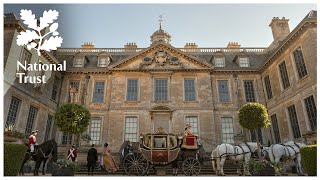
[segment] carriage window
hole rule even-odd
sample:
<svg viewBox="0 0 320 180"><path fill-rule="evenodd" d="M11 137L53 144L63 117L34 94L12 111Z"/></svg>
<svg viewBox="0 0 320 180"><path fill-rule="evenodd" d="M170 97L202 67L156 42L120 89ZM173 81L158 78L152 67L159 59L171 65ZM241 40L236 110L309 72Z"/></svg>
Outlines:
<svg viewBox="0 0 320 180"><path fill-rule="evenodd" d="M167 146L167 140L166 136L161 136L159 137L154 137L154 148L166 148Z"/></svg>

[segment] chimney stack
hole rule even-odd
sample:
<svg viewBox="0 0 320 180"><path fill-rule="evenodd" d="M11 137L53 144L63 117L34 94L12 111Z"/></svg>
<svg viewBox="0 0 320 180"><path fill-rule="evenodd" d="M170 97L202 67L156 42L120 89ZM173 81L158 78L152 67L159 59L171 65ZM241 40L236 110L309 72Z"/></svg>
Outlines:
<svg viewBox="0 0 320 180"><path fill-rule="evenodd" d="M227 46L227 49L240 49L240 45L241 46L238 42L229 42Z"/></svg>
<svg viewBox="0 0 320 180"><path fill-rule="evenodd" d="M83 46L82 44L81 47L82 48L95 48L94 44L91 42L84 42Z"/></svg>
<svg viewBox="0 0 320 180"><path fill-rule="evenodd" d="M279 17L273 17L273 18L269 26L271 27L274 40L274 41L277 40L281 41L282 40L289 35L290 31L289 25L288 23L289 19L285 19L283 16L281 20Z"/></svg>

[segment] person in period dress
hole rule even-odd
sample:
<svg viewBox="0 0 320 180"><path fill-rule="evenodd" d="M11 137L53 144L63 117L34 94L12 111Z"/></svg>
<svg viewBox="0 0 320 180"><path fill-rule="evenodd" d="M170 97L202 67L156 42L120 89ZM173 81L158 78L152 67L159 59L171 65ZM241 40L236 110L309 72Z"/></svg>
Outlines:
<svg viewBox="0 0 320 180"><path fill-rule="evenodd" d="M194 136L190 129L191 127L191 125L190 124L186 124L185 131L185 136Z"/></svg>
<svg viewBox="0 0 320 180"><path fill-rule="evenodd" d="M95 146L96 145L92 144L92 148L88 151L87 159L88 175L90 175L90 171L92 176L93 174L94 168L96 167L96 163L98 159L97 150L96 151Z"/></svg>
<svg viewBox="0 0 320 180"><path fill-rule="evenodd" d="M108 143L105 143L104 146L104 150L102 154L102 158L100 162L103 164L99 164L103 167L104 167L107 172L114 172L118 170L119 168L115 161L111 155L110 150L108 148Z"/></svg>
<svg viewBox="0 0 320 180"><path fill-rule="evenodd" d="M35 148L36 150L36 146L38 146L38 143L36 142L36 138L38 130L36 130L32 131L32 132L28 139L28 147L30 150L31 155L34 155L36 153Z"/></svg>
<svg viewBox="0 0 320 180"><path fill-rule="evenodd" d="M68 160L72 160L73 162L77 160L77 151L75 147L75 145L71 145L73 146L68 150L68 154L67 158Z"/></svg>

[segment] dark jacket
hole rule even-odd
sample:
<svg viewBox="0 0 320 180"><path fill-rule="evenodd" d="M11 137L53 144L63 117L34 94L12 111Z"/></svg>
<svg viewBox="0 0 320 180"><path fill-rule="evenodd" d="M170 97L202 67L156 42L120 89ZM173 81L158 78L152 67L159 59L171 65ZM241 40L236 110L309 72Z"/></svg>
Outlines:
<svg viewBox="0 0 320 180"><path fill-rule="evenodd" d="M97 151L95 148L91 148L88 152L87 159L88 164L86 165L89 167L95 167L96 165L96 161L98 160Z"/></svg>

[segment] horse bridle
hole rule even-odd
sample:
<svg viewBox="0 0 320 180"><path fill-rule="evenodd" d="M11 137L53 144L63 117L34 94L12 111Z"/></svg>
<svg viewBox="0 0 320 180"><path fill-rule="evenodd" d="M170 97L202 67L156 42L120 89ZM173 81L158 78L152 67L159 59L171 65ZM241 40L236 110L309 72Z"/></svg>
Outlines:
<svg viewBox="0 0 320 180"><path fill-rule="evenodd" d="M45 154L39 146L39 149L41 152L43 156L43 157L47 159L53 152L53 150L56 146L57 148L57 145L54 145L52 141L51 143L52 147L49 154L46 156Z"/></svg>

